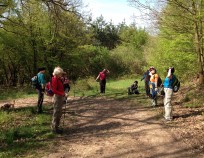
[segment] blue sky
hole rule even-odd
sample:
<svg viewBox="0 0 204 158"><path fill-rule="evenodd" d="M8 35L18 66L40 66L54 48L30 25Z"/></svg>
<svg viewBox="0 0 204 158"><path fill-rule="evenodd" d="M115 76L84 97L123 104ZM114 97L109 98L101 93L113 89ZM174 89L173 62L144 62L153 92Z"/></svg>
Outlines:
<svg viewBox="0 0 204 158"><path fill-rule="evenodd" d="M140 12L135 8L131 7L128 3L127 0L83 0L84 5L88 5L87 10L90 10L94 19L100 16L101 14L108 23L111 19L114 24L122 23L121 22L125 20L126 24L130 24L134 21L136 22L137 26L144 26L139 18ZM134 19L133 17L134 15L138 17L137 19Z"/></svg>

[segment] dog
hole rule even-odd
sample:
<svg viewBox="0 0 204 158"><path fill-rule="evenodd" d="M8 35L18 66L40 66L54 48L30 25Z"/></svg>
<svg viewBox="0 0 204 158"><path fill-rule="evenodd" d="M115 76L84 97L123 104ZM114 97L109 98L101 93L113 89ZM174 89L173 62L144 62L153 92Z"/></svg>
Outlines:
<svg viewBox="0 0 204 158"><path fill-rule="evenodd" d="M14 109L15 104L15 100L14 99L13 103L5 103L2 107L1 105L1 110L6 111L13 109Z"/></svg>

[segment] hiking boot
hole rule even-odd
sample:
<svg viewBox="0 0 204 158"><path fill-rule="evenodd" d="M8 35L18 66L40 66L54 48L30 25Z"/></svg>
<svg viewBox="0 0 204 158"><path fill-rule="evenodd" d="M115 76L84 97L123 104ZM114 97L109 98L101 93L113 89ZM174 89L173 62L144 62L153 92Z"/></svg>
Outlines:
<svg viewBox="0 0 204 158"><path fill-rule="evenodd" d="M63 134L63 129L57 129L55 130L51 131L56 134Z"/></svg>
<svg viewBox="0 0 204 158"><path fill-rule="evenodd" d="M174 119L172 118L165 118L165 115L164 118L165 122L170 122Z"/></svg>
<svg viewBox="0 0 204 158"><path fill-rule="evenodd" d="M41 110L37 110L38 115L39 114L42 114L44 112Z"/></svg>
<svg viewBox="0 0 204 158"><path fill-rule="evenodd" d="M152 100L152 105L153 107L157 106L156 101L154 100Z"/></svg>

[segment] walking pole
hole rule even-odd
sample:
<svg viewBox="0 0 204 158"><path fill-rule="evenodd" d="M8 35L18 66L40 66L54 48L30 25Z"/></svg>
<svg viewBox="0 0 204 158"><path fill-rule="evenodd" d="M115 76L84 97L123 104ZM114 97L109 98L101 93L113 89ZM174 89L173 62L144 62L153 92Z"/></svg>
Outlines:
<svg viewBox="0 0 204 158"><path fill-rule="evenodd" d="M64 127L65 123L64 125L65 121L66 109L66 107L68 103L68 97L66 97L65 108L64 109L64 113L63 126Z"/></svg>

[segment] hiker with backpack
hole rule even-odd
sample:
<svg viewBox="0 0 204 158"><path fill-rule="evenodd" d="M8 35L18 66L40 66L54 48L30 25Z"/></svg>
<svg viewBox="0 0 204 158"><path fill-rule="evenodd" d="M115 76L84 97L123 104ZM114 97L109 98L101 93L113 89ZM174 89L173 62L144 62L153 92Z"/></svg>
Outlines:
<svg viewBox="0 0 204 158"><path fill-rule="evenodd" d="M106 83L106 77L108 73L109 73L111 72L107 69L103 69L103 71L99 72L99 74L96 79L96 82L99 78L100 80L100 93L105 93Z"/></svg>
<svg viewBox="0 0 204 158"><path fill-rule="evenodd" d="M62 79L63 84L64 88L64 89L66 96L64 99L64 100L66 104L68 94L70 90L70 80L69 80L66 72L64 72L64 73L61 79Z"/></svg>
<svg viewBox="0 0 204 158"><path fill-rule="evenodd" d="M145 84L145 89L147 98L148 97L150 97L150 90L149 86L150 78L151 77L150 74L150 69L155 67L152 66L146 71L141 79L141 81L144 80Z"/></svg>
<svg viewBox="0 0 204 158"><path fill-rule="evenodd" d="M38 69L37 80L37 84L36 88L38 91L38 96L37 109L37 113L41 113L43 112L42 107L44 97L45 89L46 80L45 79L45 70L47 70L43 67Z"/></svg>
<svg viewBox="0 0 204 158"><path fill-rule="evenodd" d="M64 99L65 95L63 83L61 79L63 75L64 72L62 68L58 67L56 67L53 72L52 83L51 81L52 86L52 90L54 94L53 101L53 110L52 127L51 125L53 133L61 134L63 133L63 129L60 128L60 122L62 115L62 108L64 103Z"/></svg>
<svg viewBox="0 0 204 158"><path fill-rule="evenodd" d="M165 95L164 100L164 110L165 112L164 117L166 121L171 121L173 119L172 110L172 106L171 101L173 94L173 92L177 92L180 86L180 83L174 74L175 70L174 67L169 67L167 70L168 73L165 79L163 84L164 88Z"/></svg>
<svg viewBox="0 0 204 158"><path fill-rule="evenodd" d="M160 85L158 83L159 79L159 75L157 73L155 68L150 68L150 77L151 75L149 84L150 90L150 96L152 100L152 105L153 107L157 106L157 95L158 89Z"/></svg>

